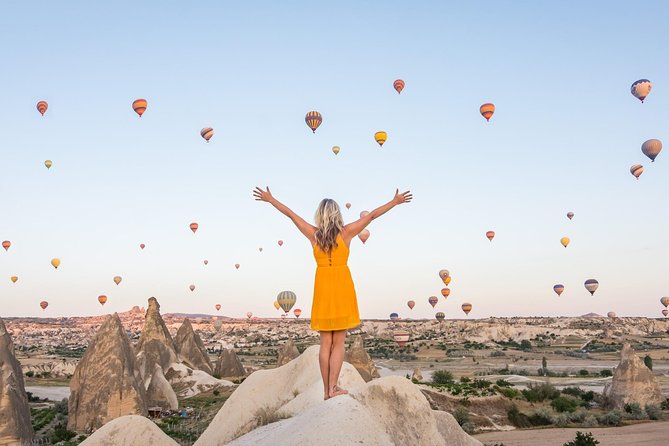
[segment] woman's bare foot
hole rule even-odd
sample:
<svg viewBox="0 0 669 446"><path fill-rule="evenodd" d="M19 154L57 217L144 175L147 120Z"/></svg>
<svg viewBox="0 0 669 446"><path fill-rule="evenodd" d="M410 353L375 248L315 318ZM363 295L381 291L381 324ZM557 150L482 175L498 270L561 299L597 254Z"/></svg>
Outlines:
<svg viewBox="0 0 669 446"><path fill-rule="evenodd" d="M325 393L324 396L324 400L328 400L330 397L331 396L327 393Z"/></svg>
<svg viewBox="0 0 669 446"><path fill-rule="evenodd" d="M334 386L330 391L329 393L329 397L331 398L337 396L344 395L348 394L348 391L343 389L338 386Z"/></svg>

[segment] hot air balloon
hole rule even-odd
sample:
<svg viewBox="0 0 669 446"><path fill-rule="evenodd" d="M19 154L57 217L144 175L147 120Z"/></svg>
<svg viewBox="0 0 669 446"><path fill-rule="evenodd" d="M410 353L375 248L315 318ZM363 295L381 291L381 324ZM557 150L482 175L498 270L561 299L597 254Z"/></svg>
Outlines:
<svg viewBox="0 0 669 446"><path fill-rule="evenodd" d="M251 312L247 312L246 315L248 319L251 319L253 317L253 313Z"/></svg>
<svg viewBox="0 0 669 446"><path fill-rule="evenodd" d="M572 212L568 212L567 215L568 219L572 220L574 216L574 213Z"/></svg>
<svg viewBox="0 0 669 446"><path fill-rule="evenodd" d="M281 319L285 319L286 318L286 314L284 313L283 313L280 315Z"/></svg>
<svg viewBox="0 0 669 446"><path fill-rule="evenodd" d="M598 281L594 279L587 279L584 284L585 288L589 291L591 295L595 295L594 294L597 289L599 285Z"/></svg>
<svg viewBox="0 0 669 446"><path fill-rule="evenodd" d="M669 311L668 309L664 309L660 312L664 315L663 316L667 317L669 315Z"/></svg>
<svg viewBox="0 0 669 446"><path fill-rule="evenodd" d="M387 133L384 131L379 131L375 133L374 137L377 143L382 147L385 142L386 142L387 138Z"/></svg>
<svg viewBox="0 0 669 446"><path fill-rule="evenodd" d="M398 330L393 333L393 337L394 341L398 344L399 347L404 347L410 338L410 334L408 331L402 330Z"/></svg>
<svg viewBox="0 0 669 446"><path fill-rule="evenodd" d="M274 301L273 306L274 304L275 309L277 309L277 311L280 307L280 303L279 305L278 301Z"/></svg>
<svg viewBox="0 0 669 446"><path fill-rule="evenodd" d="M98 301L103 307L107 300L107 296L105 295L101 295L99 296L98 297Z"/></svg>
<svg viewBox="0 0 669 446"><path fill-rule="evenodd" d="M199 227L198 223L194 222L189 225L189 226L193 233L196 233Z"/></svg>
<svg viewBox="0 0 669 446"><path fill-rule="evenodd" d="M285 313L288 313L293 306L296 302L297 297L295 293L291 291L281 291L277 296L277 301Z"/></svg>
<svg viewBox="0 0 669 446"><path fill-rule="evenodd" d="M207 128L203 128L200 133L203 139L208 143L214 134L214 132L213 128L209 127L205 127Z"/></svg>
<svg viewBox="0 0 669 446"><path fill-rule="evenodd" d="M209 261L206 259L204 260L203 261L203 262L205 266L208 265Z"/></svg>
<svg viewBox="0 0 669 446"><path fill-rule="evenodd" d="M300 309L295 309L293 312L296 318L299 318L302 312L302 310Z"/></svg>
<svg viewBox="0 0 669 446"><path fill-rule="evenodd" d="M490 103L486 103L480 106L480 112L483 117L488 121L489 121L495 111L495 107L494 104Z"/></svg>
<svg viewBox="0 0 669 446"><path fill-rule="evenodd" d="M351 208L351 203L348 203L348 201L345 205L346 208L349 209Z"/></svg>
<svg viewBox="0 0 669 446"><path fill-rule="evenodd" d="M567 237L563 237L560 239L560 243L566 248L569 245L570 241L571 240Z"/></svg>
<svg viewBox="0 0 669 446"><path fill-rule="evenodd" d="M305 121L309 128L315 133L316 129L321 125L322 121L322 116L319 112L315 111L311 111L306 114Z"/></svg>
<svg viewBox="0 0 669 446"><path fill-rule="evenodd" d="M397 92L399 94L401 93L405 86L405 82L403 80L399 79L398 79L394 81L393 86L394 88Z"/></svg>
<svg viewBox="0 0 669 446"><path fill-rule="evenodd" d="M399 314L394 312L389 315L390 320L394 322L399 319Z"/></svg>
<svg viewBox="0 0 669 446"><path fill-rule="evenodd" d="M415 302L413 300L409 300L407 303L408 307L411 309L413 309L415 305Z"/></svg>
<svg viewBox="0 0 669 446"><path fill-rule="evenodd" d="M18 280L18 276L11 276L10 279L13 283L16 283Z"/></svg>
<svg viewBox="0 0 669 446"><path fill-rule="evenodd" d="M47 169L50 169L51 166L52 168L53 162L50 160L46 160L45 159L44 164Z"/></svg>
<svg viewBox="0 0 669 446"><path fill-rule="evenodd" d="M277 242L279 246L282 246L284 242L282 241L284 240L278 240L278 242Z"/></svg>
<svg viewBox="0 0 669 446"><path fill-rule="evenodd" d="M2 246L7 252L11 245L11 242L7 240L6 240L2 242Z"/></svg>
<svg viewBox="0 0 669 446"><path fill-rule="evenodd" d="M659 154L662 149L662 142L657 139L649 139L643 143L641 148L644 155L651 159L651 162L654 162L655 159Z"/></svg>
<svg viewBox="0 0 669 446"><path fill-rule="evenodd" d="M48 108L48 104L47 102L42 100L37 103L36 107L39 113L40 113L43 117Z"/></svg>
<svg viewBox="0 0 669 446"><path fill-rule="evenodd" d="M442 281L446 278L450 276L450 272L448 270L444 269L443 269L438 272L439 276L442 280Z"/></svg>
<svg viewBox="0 0 669 446"><path fill-rule="evenodd" d="M366 229L363 229L358 235L359 239L364 243L362 244L366 243L366 242L370 236L370 231Z"/></svg>
<svg viewBox="0 0 669 446"><path fill-rule="evenodd" d="M57 269L59 266L61 262L60 259L56 258L53 258L51 261L52 266Z"/></svg>
<svg viewBox="0 0 669 446"><path fill-rule="evenodd" d="M432 306L434 308L438 302L438 298L436 296L433 296L429 297L428 301Z"/></svg>
<svg viewBox="0 0 669 446"><path fill-rule="evenodd" d="M121 283L122 279L122 277L120 276L116 276L113 279L113 280L117 286L118 285Z"/></svg>
<svg viewBox="0 0 669 446"><path fill-rule="evenodd" d="M486 237L490 240L488 241L492 241L495 236L495 232L493 231L487 231L486 233Z"/></svg>
<svg viewBox="0 0 669 446"><path fill-rule="evenodd" d="M240 268L240 264L237 263L234 265L236 269L239 269Z"/></svg>
<svg viewBox="0 0 669 446"><path fill-rule="evenodd" d="M554 292L559 296L563 293L565 287L561 284L555 284L553 288Z"/></svg>
<svg viewBox="0 0 669 446"><path fill-rule="evenodd" d="M442 321L445 319L445 313L441 312L437 312L435 315L435 318L439 321L441 322Z"/></svg>
<svg viewBox="0 0 669 446"><path fill-rule="evenodd" d="M669 307L669 297L662 297L660 300L661 304L665 307Z"/></svg>
<svg viewBox="0 0 669 446"><path fill-rule="evenodd" d="M47 301L41 301L39 305L44 311L48 306L49 305Z"/></svg>
<svg viewBox="0 0 669 446"><path fill-rule="evenodd" d="M633 176L638 180L642 173L643 173L644 169L642 165L637 164L632 166L631 165L630 171Z"/></svg>
<svg viewBox="0 0 669 446"><path fill-rule="evenodd" d="M607 313L607 317L610 318L616 318L616 313L612 311L611 311Z"/></svg>
<svg viewBox="0 0 669 446"><path fill-rule="evenodd" d="M448 298L448 295L449 297L451 291L450 290L449 288L443 288L441 291L441 293L444 298Z"/></svg>
<svg viewBox="0 0 669 446"><path fill-rule="evenodd" d="M148 104L147 100L143 99L137 99L132 103L132 107L135 112L141 117L146 110Z"/></svg>
<svg viewBox="0 0 669 446"><path fill-rule="evenodd" d="M447 277L442 280L445 285L448 286L450 283L452 279L452 278L453 277L449 276Z"/></svg>
<svg viewBox="0 0 669 446"><path fill-rule="evenodd" d="M652 83L647 79L641 79L634 82L631 87L631 94L641 101L642 103L651 91L652 89Z"/></svg>
<svg viewBox="0 0 669 446"><path fill-rule="evenodd" d="M220 311L221 307L221 306L220 304L216 304L215 307L217 311Z"/></svg>
<svg viewBox="0 0 669 446"><path fill-rule="evenodd" d="M189 284L189 288L192 293L195 289L195 285L191 284L190 286Z"/></svg>
<svg viewBox="0 0 669 446"><path fill-rule="evenodd" d="M337 156L340 151L340 147L338 146L333 146L332 149L333 153Z"/></svg>
<svg viewBox="0 0 669 446"><path fill-rule="evenodd" d="M463 303L461 307L463 311L466 315L468 315L472 308L472 305L469 303Z"/></svg>
<svg viewBox="0 0 669 446"><path fill-rule="evenodd" d="M363 218L369 214L369 211L364 210L362 211L361 211L359 215L360 215L360 218Z"/></svg>

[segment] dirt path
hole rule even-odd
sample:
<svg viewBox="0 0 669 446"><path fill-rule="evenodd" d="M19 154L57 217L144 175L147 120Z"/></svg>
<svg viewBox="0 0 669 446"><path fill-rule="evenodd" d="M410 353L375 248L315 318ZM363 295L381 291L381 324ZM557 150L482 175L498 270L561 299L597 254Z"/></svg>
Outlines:
<svg viewBox="0 0 669 446"><path fill-rule="evenodd" d="M493 445L502 443L506 446L561 446L565 443L574 439L577 431L592 432L593 436L599 441L601 446L631 446L642 445L647 446L666 445L669 437L669 421L644 423L621 427L601 428L567 428L524 430L518 430L502 432L493 432L475 435L477 439L486 445Z"/></svg>

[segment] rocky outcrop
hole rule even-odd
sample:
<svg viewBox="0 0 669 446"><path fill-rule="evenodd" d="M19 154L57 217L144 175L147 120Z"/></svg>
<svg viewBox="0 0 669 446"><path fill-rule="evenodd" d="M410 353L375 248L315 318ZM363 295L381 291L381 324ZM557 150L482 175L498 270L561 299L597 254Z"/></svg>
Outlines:
<svg viewBox="0 0 669 446"><path fill-rule="evenodd" d="M149 381L156 364L165 370L173 363L178 362L175 345L173 340L160 314L160 306L154 296L148 299L148 307L145 318L144 326L139 340L135 349L137 357L138 369L142 378L145 382Z"/></svg>
<svg viewBox="0 0 669 446"><path fill-rule="evenodd" d="M164 374L170 384L178 397L182 398L186 398L221 387L235 386L232 382L215 378L207 373L200 370L190 368L183 364L177 363L173 363L170 367Z"/></svg>
<svg viewBox="0 0 669 446"><path fill-rule="evenodd" d="M415 368L412 374L411 379L414 380L421 382L423 381L423 376L420 368Z"/></svg>
<svg viewBox="0 0 669 446"><path fill-rule="evenodd" d="M170 384L165 377L162 368L158 365L156 365L146 392L147 402L147 407L160 407L163 409L177 410L178 406L178 401L175 393Z"/></svg>
<svg viewBox="0 0 669 446"><path fill-rule="evenodd" d="M368 382L375 378L379 378L379 373L374 364L371 358L364 348L363 340L361 336L354 336L350 346L345 356L345 361L348 362L355 367L365 381Z"/></svg>
<svg viewBox="0 0 669 446"><path fill-rule="evenodd" d="M200 337L194 331L191 323L187 317L178 330L174 341L176 349L181 361L192 368L200 370L213 375L213 367L206 349Z"/></svg>
<svg viewBox="0 0 669 446"><path fill-rule="evenodd" d="M222 378L228 378L241 377L245 375L245 370L234 351L235 350L223 348L216 364L215 371L216 375Z"/></svg>
<svg viewBox="0 0 669 446"><path fill-rule="evenodd" d="M135 372L135 355L118 315L109 316L96 334L76 368L70 384L70 388L68 429L76 432L87 433L97 429L112 419L131 414L146 415L147 410L145 389Z"/></svg>
<svg viewBox="0 0 669 446"><path fill-rule="evenodd" d="M135 446L139 445L148 446L178 446L178 443L173 440L168 436L153 422L147 418L135 415L131 415L118 418L106 424L80 444L82 446Z"/></svg>
<svg viewBox="0 0 669 446"><path fill-rule="evenodd" d="M21 444L29 443L32 439L34 434L31 422L31 417L23 377L21 366L15 356L13 341L4 324L0 318L0 445Z"/></svg>
<svg viewBox="0 0 669 446"><path fill-rule="evenodd" d="M621 354L621 360L619 364L616 368L611 382L606 385L604 389L604 395L612 406L619 409L624 408L625 404L637 403L643 408L647 405L660 405L665 399L663 395L658 380L653 373L635 353L630 344L624 344Z"/></svg>
<svg viewBox="0 0 669 446"><path fill-rule="evenodd" d="M277 368L288 363L292 360L298 357L300 354L293 340L290 340L279 350L277 362Z"/></svg>

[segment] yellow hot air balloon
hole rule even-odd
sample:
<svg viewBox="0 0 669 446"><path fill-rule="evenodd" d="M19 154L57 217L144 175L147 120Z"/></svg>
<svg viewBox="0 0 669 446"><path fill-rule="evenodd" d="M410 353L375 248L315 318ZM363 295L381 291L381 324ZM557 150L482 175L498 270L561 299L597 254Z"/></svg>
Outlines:
<svg viewBox="0 0 669 446"><path fill-rule="evenodd" d="M450 276L443 278L443 283L447 286L449 285L452 279L452 277Z"/></svg>
<svg viewBox="0 0 669 446"><path fill-rule="evenodd" d="M375 133L374 137L377 143L381 146L386 142L387 138L387 133L384 131L379 131Z"/></svg>
<svg viewBox="0 0 669 446"><path fill-rule="evenodd" d="M495 111L495 105L491 103L486 103L482 105L481 104L480 111L481 115L488 121L489 121Z"/></svg>
<svg viewBox="0 0 669 446"><path fill-rule="evenodd" d="M200 133L203 139L208 143L214 134L214 132L213 128L209 127L205 127L207 128L203 128Z"/></svg>
<svg viewBox="0 0 669 446"><path fill-rule="evenodd" d="M322 122L322 116L319 112L315 111L311 111L307 113L305 117L305 121L309 128L311 129L314 134L316 130L321 124Z"/></svg>
<svg viewBox="0 0 669 446"><path fill-rule="evenodd" d="M49 169L50 169L51 166L52 168L53 162L50 160L46 160L45 159L44 164L48 170Z"/></svg>
<svg viewBox="0 0 669 446"><path fill-rule="evenodd" d="M10 280L14 283L16 283L18 280L18 276L11 276Z"/></svg>
<svg viewBox="0 0 669 446"><path fill-rule="evenodd" d="M338 146L333 146L332 149L333 152L336 156L340 151L340 147Z"/></svg>
<svg viewBox="0 0 669 446"><path fill-rule="evenodd" d="M60 259L57 258L53 258L51 261L52 266L57 269L61 263Z"/></svg>
<svg viewBox="0 0 669 446"><path fill-rule="evenodd" d="M571 240L567 237L563 237L560 239L560 243L566 248L569 245L570 241Z"/></svg>
<svg viewBox="0 0 669 446"><path fill-rule="evenodd" d="M450 294L450 289L448 288L443 288L441 291L441 293L444 298L448 298L448 297Z"/></svg>
<svg viewBox="0 0 669 446"><path fill-rule="evenodd" d="M118 285L121 283L122 279L122 277L120 276L116 276L113 279L113 280L117 286Z"/></svg>
<svg viewBox="0 0 669 446"><path fill-rule="evenodd" d="M280 307L280 305L278 301L274 301L273 306L274 304L275 309L277 309L277 311Z"/></svg>
<svg viewBox="0 0 669 446"><path fill-rule="evenodd" d="M133 100L132 106L133 110L138 114L140 118L146 110L148 105L148 103L146 99L138 99L134 101Z"/></svg>
<svg viewBox="0 0 669 446"><path fill-rule="evenodd" d="M467 316L472 309L472 305L469 303L463 303L461 307L463 311Z"/></svg>

